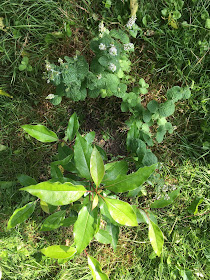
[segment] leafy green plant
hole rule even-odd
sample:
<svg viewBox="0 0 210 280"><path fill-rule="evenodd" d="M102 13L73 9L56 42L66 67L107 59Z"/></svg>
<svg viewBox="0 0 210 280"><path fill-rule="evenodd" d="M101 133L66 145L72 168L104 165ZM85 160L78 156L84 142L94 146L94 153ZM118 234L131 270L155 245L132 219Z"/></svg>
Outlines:
<svg viewBox="0 0 210 280"><path fill-rule="evenodd" d="M83 136L78 132L79 123L75 112L71 117L66 131L66 135L64 139L59 139L57 135L42 125L25 125L21 127L30 135L41 142L48 143L58 142L58 151L57 160L51 163L51 175L52 179L38 183L32 178L22 174L18 179L23 186L22 190L27 192L37 197L37 199L16 210L8 221L7 229L10 229L23 222L31 216L34 211L37 204L39 204L43 211L50 214L43 222L40 229L42 231L48 231L56 229L62 226L67 227L74 225L74 241L71 246L61 245L57 244L41 249L41 252L48 257L58 259L59 263L66 262L78 254L85 250L88 258L88 264L93 275L93 279L109 279L103 272L97 260L90 256L85 249L94 237L99 243L111 244L114 250L116 250L120 226L128 226L133 227L138 226L138 223L146 223L149 227L148 233L151 244L156 255L160 256L162 251L164 240L163 235L151 211L140 209L138 204L132 205L122 200L122 198L126 199L126 193L138 189L151 175L157 167L156 164L140 168L136 171L127 175L128 169L128 163L124 160L112 162L104 164L105 154L101 148L93 144L95 133L91 132Z"/></svg>
<svg viewBox="0 0 210 280"><path fill-rule="evenodd" d="M184 99L188 99L191 93L188 87L182 88L176 86L167 91L167 101L160 104L157 101L153 100L148 103L146 109L141 103L141 95L147 94L149 85L141 78L137 86L133 87L128 93L128 85L130 85L132 78L129 74L131 67L131 62L129 58L129 52L134 50L134 45L130 43L128 35L123 30L107 30L102 21L99 26L100 33L98 38L95 38L91 41L90 46L95 55L90 64L90 70L88 64L83 56L77 56L73 58L65 57L65 64L62 59L58 60L60 65L50 64L47 60L46 68L48 72L47 76L48 82L52 81L56 86L56 95L50 94L47 98L52 100L53 105L61 102L62 96L66 96L75 101L84 100L87 96L94 98L100 96L104 98L106 97L115 96L122 99L121 109L124 113L128 111L132 113L131 118L127 121L128 129L127 144L128 150L138 157L137 161L139 165L148 166L157 162L156 156L145 145L153 146L153 140L154 134L151 133L151 127L157 126L157 130L155 138L158 143L162 142L164 137L167 132L172 133L173 129L172 124L165 119L175 112L175 102Z"/></svg>
<svg viewBox="0 0 210 280"><path fill-rule="evenodd" d="M21 62L21 63L18 68L20 71L24 71L25 70L31 72L33 69L31 65L29 63L29 58L26 56L24 56Z"/></svg>

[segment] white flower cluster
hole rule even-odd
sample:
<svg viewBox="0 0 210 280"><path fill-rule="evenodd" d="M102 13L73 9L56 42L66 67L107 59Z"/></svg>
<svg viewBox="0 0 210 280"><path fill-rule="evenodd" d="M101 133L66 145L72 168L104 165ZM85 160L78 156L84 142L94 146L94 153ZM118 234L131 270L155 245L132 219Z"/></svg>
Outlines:
<svg viewBox="0 0 210 280"><path fill-rule="evenodd" d="M128 21L126 25L127 28L130 29L131 29L133 25L134 25L137 18L135 17L137 16L131 16L131 17Z"/></svg>
<svg viewBox="0 0 210 280"><path fill-rule="evenodd" d="M134 44L132 43L127 43L129 44L124 44L124 49L125 51L129 51L134 49Z"/></svg>
<svg viewBox="0 0 210 280"><path fill-rule="evenodd" d="M112 63L110 63L109 66L109 70L111 70L113 72L117 71L116 70L116 65Z"/></svg>
<svg viewBox="0 0 210 280"><path fill-rule="evenodd" d="M102 50L106 50L106 45L102 43L99 44L99 49Z"/></svg>
<svg viewBox="0 0 210 280"><path fill-rule="evenodd" d="M162 192L162 195L161 194L161 193L160 193L154 197L154 198L158 200L162 198L166 200L170 200L170 197L168 193L166 192L170 192L176 190L176 186L174 185L170 186L166 185L164 185L161 190L158 190Z"/></svg>
<svg viewBox="0 0 210 280"><path fill-rule="evenodd" d="M54 81L55 76L57 76L61 74L61 72L54 70L53 67L49 62L49 61L46 60L45 63L46 61L46 69L49 73L48 75L49 79L47 79L47 83L50 83L50 81Z"/></svg>
<svg viewBox="0 0 210 280"><path fill-rule="evenodd" d="M58 63L63 64L63 59L59 58L58 61Z"/></svg>
<svg viewBox="0 0 210 280"><path fill-rule="evenodd" d="M106 28L105 27L103 22L104 21L100 22L98 28L99 26L99 37L102 38L104 34L105 33L109 34L109 30Z"/></svg>
<svg viewBox="0 0 210 280"><path fill-rule="evenodd" d="M98 74L100 75L97 75L97 79L99 79L99 81L102 77L102 74Z"/></svg>
<svg viewBox="0 0 210 280"><path fill-rule="evenodd" d="M110 55L115 56L117 55L117 51L116 47L112 44L110 46L109 53Z"/></svg>

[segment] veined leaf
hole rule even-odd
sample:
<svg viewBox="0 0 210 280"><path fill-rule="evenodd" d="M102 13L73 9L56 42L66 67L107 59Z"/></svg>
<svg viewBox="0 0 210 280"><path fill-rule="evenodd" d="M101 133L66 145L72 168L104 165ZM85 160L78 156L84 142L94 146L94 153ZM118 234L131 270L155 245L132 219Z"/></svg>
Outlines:
<svg viewBox="0 0 210 280"><path fill-rule="evenodd" d="M94 258L88 255L88 264L92 274L93 278L93 280L107 280L109 279L107 275L102 272L102 269L100 263Z"/></svg>
<svg viewBox="0 0 210 280"><path fill-rule="evenodd" d="M79 128L79 123L76 113L74 113L70 118L68 124L66 134L67 132L67 137L69 141L71 141L75 138L74 137L76 134Z"/></svg>
<svg viewBox="0 0 210 280"><path fill-rule="evenodd" d="M98 229L100 230L96 233L94 237L95 237L98 242L105 244L110 244L112 242L112 238L108 231L102 229Z"/></svg>
<svg viewBox="0 0 210 280"><path fill-rule="evenodd" d="M37 124L39 125L25 125L21 126L28 134L41 142L54 142L58 140L58 138L56 134L52 131L51 131L46 127L43 125Z"/></svg>
<svg viewBox="0 0 210 280"><path fill-rule="evenodd" d="M150 176L153 173L157 166L157 164L154 164L150 166L146 166L137 170L137 172L131 173L133 174L119 176L118 178L112 181L105 181L104 184L106 187L108 189L114 192L127 192L127 191L135 189L145 182Z"/></svg>
<svg viewBox="0 0 210 280"><path fill-rule="evenodd" d="M102 182L107 181L105 180L110 181L115 179L120 175L126 175L128 170L128 166L127 162L122 160L123 161L119 161L108 163L105 166L105 174Z"/></svg>
<svg viewBox="0 0 210 280"><path fill-rule="evenodd" d="M105 170L103 160L99 152L95 146L94 148L91 155L90 162L90 170L91 176L93 180L96 185L96 187L98 187L102 180L104 176Z"/></svg>
<svg viewBox="0 0 210 280"><path fill-rule="evenodd" d="M127 203L119 200L107 198L104 198L106 204L108 208L109 212L111 216L117 223L128 226L138 226L137 219L136 215L131 206Z"/></svg>
<svg viewBox="0 0 210 280"><path fill-rule="evenodd" d="M30 202L23 207L15 210L13 214L10 218L8 222L7 229L10 229L14 227L18 224L23 222L29 218L32 214L34 211L36 203L34 202Z"/></svg>
<svg viewBox="0 0 210 280"><path fill-rule="evenodd" d="M77 252L75 248L63 245L54 245L50 246L41 250L42 253L46 256L51 258L62 259L70 258L71 257Z"/></svg>
<svg viewBox="0 0 210 280"><path fill-rule="evenodd" d="M57 206L60 205L66 205L71 203L79 199L86 191L86 189L81 185L74 185L69 182L64 183L64 184L57 182L52 183L54 182L45 181L47 182L43 182L36 185L33 185L20 189L26 191L35 196L36 196L47 203Z"/></svg>
<svg viewBox="0 0 210 280"><path fill-rule="evenodd" d="M92 151L92 148L90 144L78 133L75 141L74 152L74 158L76 167L81 175L81 176L87 178L85 179L91 180L90 171L90 159Z"/></svg>
<svg viewBox="0 0 210 280"><path fill-rule="evenodd" d="M53 230L59 228L62 224L63 219L64 221L66 211L59 211L55 213L46 218L43 223L41 227L40 231L48 231Z"/></svg>
<svg viewBox="0 0 210 280"><path fill-rule="evenodd" d="M88 205L83 207L80 211L78 215L78 218L74 225L74 231L73 229L74 235L74 239L78 253L81 253L89 244L93 237L95 233L95 222L97 214L97 212L95 208L92 212L91 210L91 206L90 204Z"/></svg>
<svg viewBox="0 0 210 280"><path fill-rule="evenodd" d="M154 251L159 257L161 254L164 242L163 234L158 226L154 222L150 220L149 223L149 238Z"/></svg>

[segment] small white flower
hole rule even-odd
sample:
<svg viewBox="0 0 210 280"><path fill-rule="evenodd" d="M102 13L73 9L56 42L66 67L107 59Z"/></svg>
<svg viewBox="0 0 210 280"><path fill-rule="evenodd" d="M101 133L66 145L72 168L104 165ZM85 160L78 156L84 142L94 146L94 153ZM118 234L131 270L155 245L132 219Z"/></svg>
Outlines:
<svg viewBox="0 0 210 280"><path fill-rule="evenodd" d="M103 33L99 33L99 37L102 38L103 37Z"/></svg>
<svg viewBox="0 0 210 280"><path fill-rule="evenodd" d="M165 194L164 199L166 200L170 200L170 198L168 194Z"/></svg>
<svg viewBox="0 0 210 280"><path fill-rule="evenodd" d="M98 77L96 78L101 79L102 78L102 74L100 74L96 76Z"/></svg>
<svg viewBox="0 0 210 280"><path fill-rule="evenodd" d="M117 50L115 46L113 45L109 50L109 54L113 56L116 56L117 54Z"/></svg>
<svg viewBox="0 0 210 280"><path fill-rule="evenodd" d="M106 31L106 29L103 23L103 22L104 21L100 22L98 28L99 26L99 32L102 33Z"/></svg>
<svg viewBox="0 0 210 280"><path fill-rule="evenodd" d="M112 63L110 63L109 66L109 70L111 70L113 72L117 71L116 70L116 65Z"/></svg>
<svg viewBox="0 0 210 280"><path fill-rule="evenodd" d="M164 185L162 189L163 192L167 192L168 190L168 186L166 185Z"/></svg>
<svg viewBox="0 0 210 280"><path fill-rule="evenodd" d="M131 51L129 50L134 49L134 44L132 43L127 43L129 44L124 44L124 50L127 51Z"/></svg>
<svg viewBox="0 0 210 280"><path fill-rule="evenodd" d="M102 50L106 50L106 45L102 43L99 44L99 49Z"/></svg>
<svg viewBox="0 0 210 280"><path fill-rule="evenodd" d="M54 98L56 96L54 94L50 94L44 99L49 99L50 100Z"/></svg>
<svg viewBox="0 0 210 280"><path fill-rule="evenodd" d="M176 190L176 186L174 185L172 185L171 188L172 191Z"/></svg>
<svg viewBox="0 0 210 280"><path fill-rule="evenodd" d="M50 80L48 78L47 83L50 83Z"/></svg>
<svg viewBox="0 0 210 280"><path fill-rule="evenodd" d="M133 25L134 25L137 18L135 17L137 16L132 16L128 21L126 25L127 28L130 29L131 29Z"/></svg>
<svg viewBox="0 0 210 280"><path fill-rule="evenodd" d="M63 59L59 58L58 61L58 63L63 64Z"/></svg>

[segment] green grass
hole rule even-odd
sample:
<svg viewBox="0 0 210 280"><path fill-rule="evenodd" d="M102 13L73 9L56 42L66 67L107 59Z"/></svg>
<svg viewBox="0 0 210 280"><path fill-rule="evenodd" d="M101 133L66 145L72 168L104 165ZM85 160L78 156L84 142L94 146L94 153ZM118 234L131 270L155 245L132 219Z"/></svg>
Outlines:
<svg viewBox="0 0 210 280"><path fill-rule="evenodd" d="M72 229L61 229L48 233L39 232L39 223L45 216L38 208L30 220L10 231L6 231L7 221L16 208L21 207L32 199L30 195L18 190L20 186L17 182L17 174L27 174L41 181L50 178L49 165L56 152L56 146L40 143L24 134L20 126L24 124L42 123L62 137L70 116L75 110L78 114L83 132L96 130L97 142L105 147L110 159L126 153L125 144L126 133L125 122L128 116L121 113L119 101L112 99L87 100L78 104L66 100L60 105L55 107L45 100L46 95L53 92L54 88L48 86L42 79L44 68L44 60L48 57L54 62L59 57L75 55L76 50L88 57L90 53L88 49L89 39L97 33L98 23L97 19L103 19L110 27L115 26L119 18L121 27L126 23L129 16L128 5L123 6L120 0L112 4L111 9L105 9L102 1L46 1L42 0L16 1L3 0L0 6L0 16L4 19L5 29L0 31L0 87L12 95L13 99L0 96L0 143L6 146L5 150L0 152L0 181L9 181L10 183L0 185L0 266L3 272L3 279L32 280L92 279L87 264L86 256L82 254L77 258L62 265L43 256L39 250L48 245L59 243L65 244L66 239L72 240ZM166 1L140 1L137 23L143 31L133 41L136 46L136 52L133 57L133 73L149 82L151 95L160 100L168 87L175 85L194 84L190 101L178 103L178 109L171 120L176 129L172 135L168 135L163 143L153 148L163 166L159 173L168 185L176 185L181 187L181 193L172 206L154 211L157 216L159 225L165 236L165 244L162 257L156 258L151 254L153 250L149 242L147 226L142 224L136 229L122 228L116 253L107 245L102 245L93 240L87 251L100 261L103 269L111 279L131 280L136 279L146 280L155 279L187 279L179 274L190 271L195 279L209 279L209 227L208 223L209 209L209 128L208 123L209 97L208 66L209 62L208 49L204 50L198 43L199 40L209 42L209 32L201 15L209 6L209 1L185 1L181 14L178 30L172 29L161 16L161 11L166 5ZM154 187L146 186L148 196L138 198L144 208L152 201L158 187L158 181ZM189 213L187 208L196 196L204 199L196 216ZM33 68L33 72L20 72L18 67L24 55L27 55ZM60 32L62 38L54 38L51 44L47 43L46 36L55 32ZM73 36L67 37L65 31L65 24L70 24ZM191 27L185 28L180 24L184 21L191 22ZM147 16L147 26L142 23L143 16Z"/></svg>

